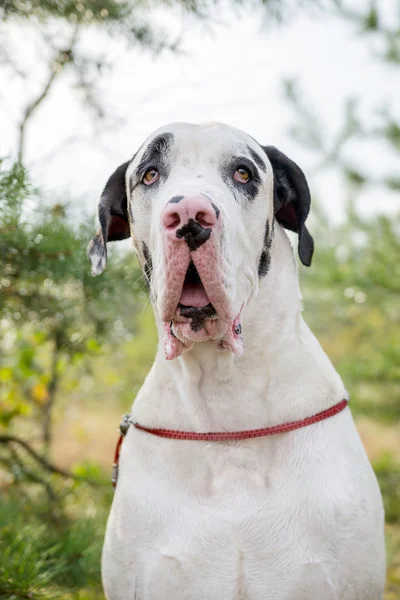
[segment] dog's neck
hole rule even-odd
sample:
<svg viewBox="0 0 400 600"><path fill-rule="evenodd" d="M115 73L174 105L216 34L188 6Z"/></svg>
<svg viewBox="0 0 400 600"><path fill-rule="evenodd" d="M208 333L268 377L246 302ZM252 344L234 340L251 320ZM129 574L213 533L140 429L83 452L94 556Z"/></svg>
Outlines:
<svg viewBox="0 0 400 600"><path fill-rule="evenodd" d="M199 343L172 361L165 360L161 343L152 369L134 405L134 417L144 425L200 431L231 431L256 428L303 418L326 408L342 399L345 391L340 378L301 316L302 307L296 266L291 246L283 230L277 226L271 250L271 266L266 276L259 281L259 287L242 312L242 328L244 340L244 353L238 357L229 352L219 352L211 342ZM160 340L163 332L159 323Z"/></svg>

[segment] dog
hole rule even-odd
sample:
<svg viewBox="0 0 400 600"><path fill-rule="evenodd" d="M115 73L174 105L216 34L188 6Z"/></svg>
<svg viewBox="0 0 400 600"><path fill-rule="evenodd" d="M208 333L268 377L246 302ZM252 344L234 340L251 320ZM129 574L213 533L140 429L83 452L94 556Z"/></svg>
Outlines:
<svg viewBox="0 0 400 600"><path fill-rule="evenodd" d="M305 223L310 209L310 192L304 173L293 161L273 146L260 146L251 136L219 122L196 125L177 123L159 129L146 140L132 159L119 166L107 182L99 203L100 230L87 249L94 276L102 272L107 262L107 243L130 237L147 281L159 333L159 343L155 361L133 405L128 433L122 445L119 478L107 526L102 559L103 584L107 600L382 600L385 577L384 514L379 487L352 419L343 382L304 321L295 258L285 229L297 233L299 260L309 267L315 245Z"/></svg>

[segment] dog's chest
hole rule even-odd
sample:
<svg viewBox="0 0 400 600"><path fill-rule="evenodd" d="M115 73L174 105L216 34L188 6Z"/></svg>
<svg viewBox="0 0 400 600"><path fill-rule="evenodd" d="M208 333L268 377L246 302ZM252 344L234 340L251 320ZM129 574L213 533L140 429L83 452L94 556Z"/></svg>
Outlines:
<svg viewBox="0 0 400 600"><path fill-rule="evenodd" d="M136 600L150 600L157 598L243 600L307 600L324 594L324 598L358 598L358 574L362 562L374 577L377 553L370 530L380 526L375 517L377 491L371 483L369 470L356 465L357 482L344 455L321 446L316 456L315 445L305 443L310 433L304 432L298 435L299 447L285 452L278 441L271 443L267 452L258 452L252 444L215 450L215 446L203 446L202 453L190 443L174 462L170 457L155 478L148 463L143 470L139 463L126 470L115 500L108 527L104 557L104 573L119 572L118 581L129 580L128 571L135 576ZM354 586L346 597L344 586ZM109 595L110 600L120 597Z"/></svg>

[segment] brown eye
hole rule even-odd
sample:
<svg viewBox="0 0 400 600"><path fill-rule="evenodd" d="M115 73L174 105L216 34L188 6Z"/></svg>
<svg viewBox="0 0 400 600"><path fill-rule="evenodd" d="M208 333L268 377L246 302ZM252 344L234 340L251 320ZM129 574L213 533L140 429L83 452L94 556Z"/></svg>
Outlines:
<svg viewBox="0 0 400 600"><path fill-rule="evenodd" d="M249 170L243 166L239 166L237 170L235 171L234 176L233 176L235 180L241 183L246 183L251 179L251 175Z"/></svg>
<svg viewBox="0 0 400 600"><path fill-rule="evenodd" d="M142 180L142 182L146 185L151 185L157 181L159 177L159 173L155 168L151 168L146 171Z"/></svg>

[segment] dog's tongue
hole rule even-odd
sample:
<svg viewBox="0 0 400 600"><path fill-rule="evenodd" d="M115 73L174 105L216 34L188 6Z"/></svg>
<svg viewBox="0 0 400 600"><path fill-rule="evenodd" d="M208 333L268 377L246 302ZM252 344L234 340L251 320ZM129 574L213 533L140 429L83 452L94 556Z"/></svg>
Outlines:
<svg viewBox="0 0 400 600"><path fill-rule="evenodd" d="M186 283L184 284L179 302L184 306L189 306L197 308L201 308L207 306L210 302L204 287L201 282L199 283Z"/></svg>

